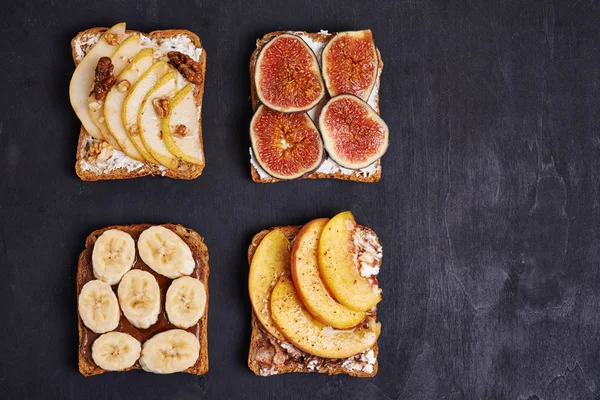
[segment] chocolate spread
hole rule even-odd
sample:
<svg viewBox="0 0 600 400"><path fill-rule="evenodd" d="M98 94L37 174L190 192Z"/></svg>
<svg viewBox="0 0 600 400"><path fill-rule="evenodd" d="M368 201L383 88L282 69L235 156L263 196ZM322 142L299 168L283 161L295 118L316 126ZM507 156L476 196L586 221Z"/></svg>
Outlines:
<svg viewBox="0 0 600 400"><path fill-rule="evenodd" d="M172 329L180 329L169 322L164 308L166 292L172 281L172 280L157 273L142 261L137 248L137 241L144 228L133 231L124 230L132 236L136 243L136 255L134 264L132 269L140 269L151 273L155 278L159 286L161 294L160 311L157 322L146 329L141 329L133 326L121 312L120 321L118 327L113 331L127 333L139 341L143 345L144 342L157 334ZM91 352L91 348L93 343L101 334L96 333L89 329L81 322L80 346L79 351L83 356L91 365L95 365L92 359ZM77 295L79 296L81 289L88 281L96 279L93 274L92 261L92 252L93 248L87 248L84 252L81 268L83 280L77 289ZM202 256L191 244L189 239L184 236L179 235L188 245L192 251L193 257L196 262L196 268L190 276L205 282L208 276L201 276L206 275L207 267L203 269L201 264ZM202 325L205 324L206 314L197 322L199 323L185 330L200 338L202 331ZM112 288L116 296L118 286L113 284ZM140 368L139 361L132 368Z"/></svg>

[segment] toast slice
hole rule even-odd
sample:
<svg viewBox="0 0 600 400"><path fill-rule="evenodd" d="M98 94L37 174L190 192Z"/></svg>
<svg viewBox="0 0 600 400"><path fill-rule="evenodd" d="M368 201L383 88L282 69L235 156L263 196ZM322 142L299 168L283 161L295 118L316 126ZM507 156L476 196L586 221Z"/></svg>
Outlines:
<svg viewBox="0 0 600 400"><path fill-rule="evenodd" d="M197 335L200 345L200 355L195 364L183 372L198 375L205 374L208 370L208 341L207 337L208 305L209 294L208 287L209 268L208 261L209 256L207 247L199 234L192 230L176 224L164 224L162 226L176 233L189 247L196 262L196 268L192 276L198 278L203 282L207 296L205 313L198 323L188 330ZM137 239L142 232L153 225L149 224L135 224L137 225L112 226L94 231L86 239L85 249L79 256L76 284L78 298L83 285L94 278L91 259L94 243L101 234L110 229L118 229L131 235L136 242L136 254L137 252ZM86 328L78 312L78 329L79 333L78 362L80 373L86 376L96 375L108 372L94 364L91 355L91 347L93 342L99 335ZM164 312L162 312L158 321L147 330L137 329L132 335L142 343L159 332L177 328L167 320ZM148 268L144 268L160 280L170 283L170 279L161 276ZM124 329L125 316L121 315L121 321L115 331L118 332ZM138 268L143 263L137 253L134 268ZM126 370L142 369L138 360L132 367ZM166 288L161 286L161 296L164 300ZM116 285L112 288L116 291ZM164 309L164 304L160 307Z"/></svg>
<svg viewBox="0 0 600 400"><path fill-rule="evenodd" d="M181 168L174 170L152 163L135 160L118 150L113 150L111 159L106 160L90 157L90 147L99 142L88 134L83 126L81 126L78 143L75 168L78 176L85 181L109 180L135 178L151 175L161 175L176 179L190 180L200 176L204 168L204 162L200 165L182 162ZM140 33L143 37L159 45L171 39L181 39L187 48L187 56L191 51L199 55L197 61L201 67L201 84L194 85L194 96L197 107L200 126L199 137L201 147L203 147L202 124L202 106L204 90L204 80L206 68L206 53L198 36L187 30L172 29L155 31L148 34ZM98 27L79 32L72 40L71 44L72 56L76 66L108 28ZM177 48L171 47L167 50L182 51ZM139 33L128 29L126 33Z"/></svg>
<svg viewBox="0 0 600 400"><path fill-rule="evenodd" d="M376 344L370 349L355 356L343 359L331 359L314 356L299 349L289 342L281 342L267 331L262 325L256 316L253 309L251 324L251 339L248 360L248 367L258 376L268 376L294 372L316 372L331 375L344 374L357 377L374 377L378 371L378 345ZM278 229L292 242L303 226L280 226L261 231L254 236L248 249L248 261L250 265L256 249L262 240L271 230ZM370 315L376 318L376 310Z"/></svg>
<svg viewBox="0 0 600 400"><path fill-rule="evenodd" d="M249 67L251 87L251 101L254 112L258 108L259 102L254 81L255 67L258 56L263 47L272 39L281 34L288 33L300 36L314 51L321 65L321 53L324 47L334 34L323 30L317 33L309 33L301 31L279 31L268 33L256 41L257 47L251 55ZM370 166L359 170L354 170L341 167L325 155L322 165L315 171L299 179L323 179L327 178L361 182L376 182L380 181L382 170L381 159ZM251 172L253 181L261 183L270 183L279 182L280 180L270 176L262 169L255 159L252 148L250 148ZM377 49L378 63L378 72L375 86L368 100L369 105L379 114L379 96L380 80L383 68L383 63L379 49ZM325 103L330 98L327 94L320 104L307 112L313 121L317 121L320 110Z"/></svg>

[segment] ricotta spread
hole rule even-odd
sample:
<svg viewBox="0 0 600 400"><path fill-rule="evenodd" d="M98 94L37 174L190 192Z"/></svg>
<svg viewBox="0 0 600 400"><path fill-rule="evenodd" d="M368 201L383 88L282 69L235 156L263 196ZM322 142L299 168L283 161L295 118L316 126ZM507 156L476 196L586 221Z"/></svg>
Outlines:
<svg viewBox="0 0 600 400"><path fill-rule="evenodd" d="M376 236L368 229L360 227L357 227L353 235L354 249L354 261L358 268L361 276L365 278L370 278L376 276L379 272L382 259L382 248Z"/></svg>
<svg viewBox="0 0 600 400"><path fill-rule="evenodd" d="M129 157L124 153L111 147L105 148L98 157L87 159L87 150L90 145L99 141L86 134L81 150L83 154L80 155L80 166L83 170L87 170L96 173L108 173L115 170L121 169L125 169L129 172L136 171L143 171L144 167L144 163Z"/></svg>

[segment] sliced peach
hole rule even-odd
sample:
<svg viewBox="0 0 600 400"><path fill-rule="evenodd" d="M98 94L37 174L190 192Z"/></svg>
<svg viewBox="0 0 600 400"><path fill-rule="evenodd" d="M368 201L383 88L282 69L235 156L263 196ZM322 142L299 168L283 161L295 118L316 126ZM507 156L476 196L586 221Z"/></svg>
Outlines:
<svg viewBox="0 0 600 400"><path fill-rule="evenodd" d="M329 358L347 358L363 352L376 343L382 326L372 318L367 318L363 324L351 330L338 330L324 324L315 319L303 306L297 295L292 279L282 275L272 292L271 299L271 311L274 322L284 336L299 349L320 357Z"/></svg>
<svg viewBox="0 0 600 400"><path fill-rule="evenodd" d="M291 273L298 294L304 305L316 319L335 328L347 329L357 325L367 316L364 312L354 311L344 306L331 297L323 284L320 275L318 261L318 250L319 238L329 219L324 218L311 221L302 228L294 240L291 256Z"/></svg>
<svg viewBox="0 0 600 400"><path fill-rule="evenodd" d="M285 340L274 324L270 313L269 304L272 289L277 280L281 276L289 273L290 253L290 243L284 234L280 231L276 229L267 234L261 241L256 250L251 262L248 283L249 294L255 314L267 331L280 340Z"/></svg>
<svg viewBox="0 0 600 400"><path fill-rule="evenodd" d="M319 241L319 250L318 254L320 271L323 281L336 300L343 305L355 311L368 311L381 301L381 292L375 280L361 277L355 257L354 235L357 225L351 212L343 212L332 218L324 228Z"/></svg>

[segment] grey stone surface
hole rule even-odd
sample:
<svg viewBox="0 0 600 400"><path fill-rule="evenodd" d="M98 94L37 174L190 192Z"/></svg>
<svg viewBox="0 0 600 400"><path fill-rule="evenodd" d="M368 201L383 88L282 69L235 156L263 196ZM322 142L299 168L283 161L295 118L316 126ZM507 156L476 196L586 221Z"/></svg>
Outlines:
<svg viewBox="0 0 600 400"><path fill-rule="evenodd" d="M22 0L4 4L0 19L1 88L0 111L0 394L2 398L144 399L149 398L198 399L592 399L600 397L600 270L599 266L600 102L600 6L598 1L325 1L179 1L27 2ZM379 375L367 380L312 374L257 378L245 366L249 337L250 307L246 290L246 248L254 232L273 225L301 223L348 209L378 233L384 246L384 264L379 278L385 294L378 313L383 326ZM276 29L338 30L372 28L385 63L381 93L381 113L391 129L391 146L383 161L383 181L373 185L324 180L262 185L251 183L248 166L249 80L247 65L256 38ZM124 20L138 31L182 27L198 33L209 55L203 121L207 167L201 178L190 182L151 178L113 182L85 183L78 180L73 169L79 124L70 107L67 87L73 69L68 42L80 29L107 25ZM138 371L87 378L78 375L75 279L77 257L89 232L109 224L178 222L196 230L206 238L211 257L209 337L210 372L203 378L185 375L157 376Z"/></svg>

